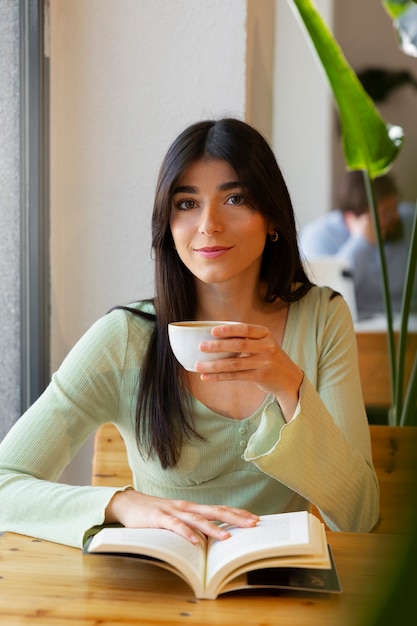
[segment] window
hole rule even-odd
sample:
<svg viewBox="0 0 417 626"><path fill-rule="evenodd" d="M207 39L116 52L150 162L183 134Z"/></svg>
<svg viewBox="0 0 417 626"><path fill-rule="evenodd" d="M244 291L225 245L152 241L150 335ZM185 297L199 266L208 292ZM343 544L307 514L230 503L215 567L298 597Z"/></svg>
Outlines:
<svg viewBox="0 0 417 626"><path fill-rule="evenodd" d="M48 217L49 213L48 174L48 89L49 75L48 60L44 54L44 13L48 6L47 0L10 0L0 3L0 79L2 87L0 93L1 136L0 149L0 178L2 186L0 202L0 350L2 357L0 364L0 440L23 410L34 401L46 385L49 378L49 252Z"/></svg>
<svg viewBox="0 0 417 626"><path fill-rule="evenodd" d="M41 393L49 380L49 177L49 97L49 61L45 42L48 36L49 0L29 0L20 3L20 77L21 187L21 384L21 411L25 410Z"/></svg>

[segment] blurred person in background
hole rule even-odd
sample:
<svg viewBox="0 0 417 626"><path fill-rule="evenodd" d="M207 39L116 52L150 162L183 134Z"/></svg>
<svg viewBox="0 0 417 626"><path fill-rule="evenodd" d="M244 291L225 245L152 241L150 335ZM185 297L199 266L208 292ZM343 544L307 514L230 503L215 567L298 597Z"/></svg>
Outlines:
<svg viewBox="0 0 417 626"><path fill-rule="evenodd" d="M353 277L356 302L359 319L385 312L383 296L380 262L376 236L373 220L370 210L362 171L347 171L341 181L338 191L338 208L331 211L307 224L301 231L299 239L301 252L307 261L325 257L336 257L345 260ZM402 294L411 236L415 208L412 203L400 202L398 189L394 180L389 174L374 179L374 188L386 260L393 312L398 313L401 308ZM417 312L417 285L414 286L412 310Z"/></svg>

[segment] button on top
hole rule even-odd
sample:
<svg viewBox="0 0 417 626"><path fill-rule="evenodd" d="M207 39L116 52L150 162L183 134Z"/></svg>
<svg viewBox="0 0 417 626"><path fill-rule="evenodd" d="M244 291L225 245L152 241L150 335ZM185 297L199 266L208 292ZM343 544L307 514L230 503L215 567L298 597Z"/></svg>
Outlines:
<svg viewBox="0 0 417 626"><path fill-rule="evenodd" d="M237 431L241 434L245 434L246 430L247 429L243 426L241 426L240 428L239 426L239 431Z"/></svg>

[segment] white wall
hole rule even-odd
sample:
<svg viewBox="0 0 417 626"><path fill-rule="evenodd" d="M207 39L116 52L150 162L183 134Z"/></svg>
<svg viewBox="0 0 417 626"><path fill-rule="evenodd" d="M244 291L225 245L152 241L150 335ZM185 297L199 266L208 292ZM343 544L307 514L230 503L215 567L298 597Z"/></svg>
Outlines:
<svg viewBox="0 0 417 626"><path fill-rule="evenodd" d="M300 227L317 215L327 211L331 208L332 147L331 138L331 96L326 80L307 39L303 25L287 0L276 0L275 39L273 141L275 152L290 191L298 224ZM332 29L333 15L333 0L316 0L316 5L328 25Z"/></svg>
<svg viewBox="0 0 417 626"><path fill-rule="evenodd" d="M160 163L169 144L184 126L203 118L232 115L243 118L245 113L246 67L246 2L242 0L151 0L51 0L51 252L52 308L51 312L52 370L57 367L72 345L93 322L113 305L152 295L153 267L150 256L150 222L154 187ZM63 480L78 481L83 476L89 478L91 441L86 451L64 475Z"/></svg>
<svg viewBox="0 0 417 626"><path fill-rule="evenodd" d="M245 105L246 4L240 0L198 2L183 0L53 0L51 4L51 82L52 86L51 163L52 368L56 367L73 344L92 322L114 304L152 295L152 264L150 258L150 220L154 187L160 162L170 142L184 126L201 118L226 114L243 116Z"/></svg>

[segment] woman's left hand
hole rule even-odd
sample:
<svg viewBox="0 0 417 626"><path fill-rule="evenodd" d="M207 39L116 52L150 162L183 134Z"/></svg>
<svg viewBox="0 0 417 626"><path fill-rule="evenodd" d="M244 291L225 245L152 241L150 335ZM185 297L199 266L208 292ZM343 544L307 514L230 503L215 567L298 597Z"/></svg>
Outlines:
<svg viewBox="0 0 417 626"><path fill-rule="evenodd" d="M212 331L213 340L200 343L201 352L235 352L237 356L208 361L200 361L195 365L202 381L246 381L254 383L265 392L275 395L285 416L292 416L298 403L299 391L304 375L303 371L296 365L276 342L268 328L258 325L240 323L238 324L218 326Z"/></svg>

